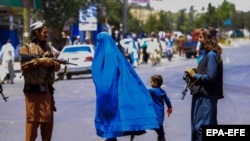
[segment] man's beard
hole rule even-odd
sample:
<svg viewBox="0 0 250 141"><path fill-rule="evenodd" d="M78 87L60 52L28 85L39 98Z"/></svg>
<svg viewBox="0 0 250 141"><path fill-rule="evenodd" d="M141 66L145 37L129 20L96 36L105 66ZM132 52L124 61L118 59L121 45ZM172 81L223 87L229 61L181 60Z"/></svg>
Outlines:
<svg viewBox="0 0 250 141"><path fill-rule="evenodd" d="M42 46L46 46L47 42L46 44L46 40L44 41L40 41L40 45Z"/></svg>
<svg viewBox="0 0 250 141"><path fill-rule="evenodd" d="M47 44L46 39L45 41L41 41L39 42L42 49L43 47L43 50L47 50Z"/></svg>

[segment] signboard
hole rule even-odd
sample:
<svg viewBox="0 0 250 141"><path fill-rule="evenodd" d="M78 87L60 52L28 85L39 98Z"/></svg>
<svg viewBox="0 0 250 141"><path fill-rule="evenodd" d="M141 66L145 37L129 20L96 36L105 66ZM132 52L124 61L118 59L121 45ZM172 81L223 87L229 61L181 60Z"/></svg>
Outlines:
<svg viewBox="0 0 250 141"><path fill-rule="evenodd" d="M130 0L131 3L149 3L150 0Z"/></svg>
<svg viewBox="0 0 250 141"><path fill-rule="evenodd" d="M82 31L96 31L97 29L97 7L94 5L90 5L85 9L83 8L79 10L79 30Z"/></svg>

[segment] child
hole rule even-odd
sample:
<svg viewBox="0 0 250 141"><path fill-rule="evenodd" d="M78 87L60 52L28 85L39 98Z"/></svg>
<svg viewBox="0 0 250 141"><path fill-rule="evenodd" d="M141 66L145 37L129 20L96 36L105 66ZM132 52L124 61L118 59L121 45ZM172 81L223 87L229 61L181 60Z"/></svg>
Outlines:
<svg viewBox="0 0 250 141"><path fill-rule="evenodd" d="M157 115L158 123L160 128L154 129L158 135L158 141L166 141L165 136L163 124L164 118L164 100L168 108L167 110L168 118L172 112L172 106L169 98L166 93L161 87L162 83L163 83L163 79L161 75L156 74L156 75L151 76L151 82L150 80L151 86L153 88L149 88L149 91L153 100L154 108Z"/></svg>

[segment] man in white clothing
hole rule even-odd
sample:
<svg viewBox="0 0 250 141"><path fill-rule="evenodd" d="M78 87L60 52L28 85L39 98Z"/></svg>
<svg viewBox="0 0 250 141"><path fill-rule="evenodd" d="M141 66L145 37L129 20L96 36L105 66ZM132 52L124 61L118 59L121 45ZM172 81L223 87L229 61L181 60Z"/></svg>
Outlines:
<svg viewBox="0 0 250 141"><path fill-rule="evenodd" d="M0 52L0 57L2 61L1 62L2 68L0 69L4 69L1 72L1 80L2 78L4 83L4 79L5 81L6 79L8 84L10 80L11 85L12 84L14 84L14 80L13 82L15 75L14 70L15 54L13 44L12 46L11 41L12 40L8 39L6 44L3 45Z"/></svg>
<svg viewBox="0 0 250 141"><path fill-rule="evenodd" d="M146 50L149 55L149 57L153 66L155 66L158 62L160 58L160 54L158 53L160 53L160 49L159 44L156 37L153 36L155 35L151 35L151 38L149 42L148 41L148 45L147 50Z"/></svg>

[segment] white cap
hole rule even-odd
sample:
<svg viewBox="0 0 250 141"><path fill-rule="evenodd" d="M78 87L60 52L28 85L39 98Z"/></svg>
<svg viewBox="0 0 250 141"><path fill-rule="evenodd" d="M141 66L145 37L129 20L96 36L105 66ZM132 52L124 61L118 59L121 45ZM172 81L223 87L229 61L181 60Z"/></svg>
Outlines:
<svg viewBox="0 0 250 141"><path fill-rule="evenodd" d="M79 34L77 37L78 38L80 38Z"/></svg>
<svg viewBox="0 0 250 141"><path fill-rule="evenodd" d="M32 31L40 28L44 25L44 23L40 21L38 21L30 25L30 28Z"/></svg>
<svg viewBox="0 0 250 141"><path fill-rule="evenodd" d="M135 32L134 34L133 32L132 37L135 38L136 36Z"/></svg>

